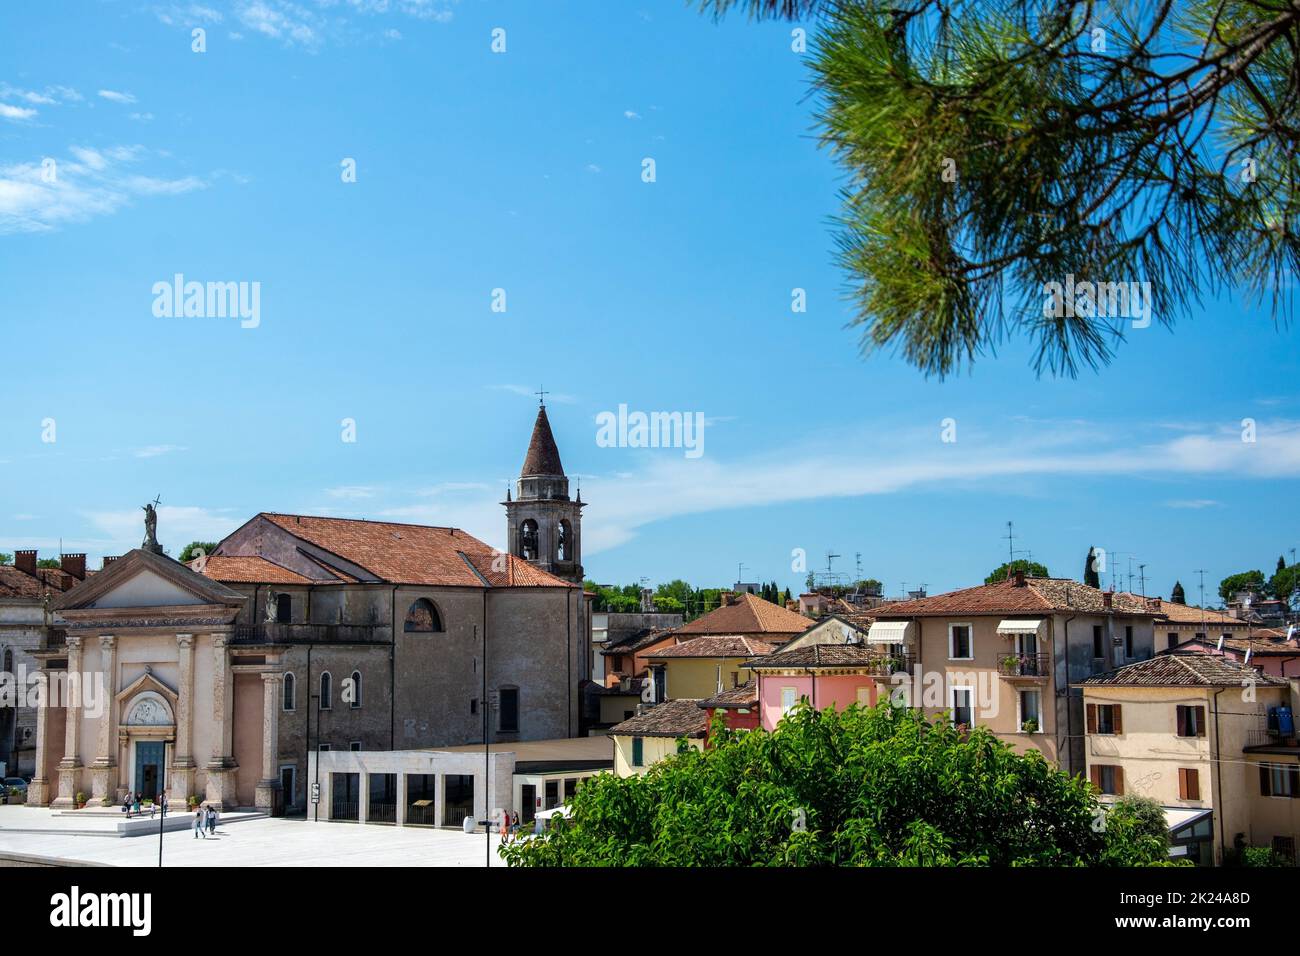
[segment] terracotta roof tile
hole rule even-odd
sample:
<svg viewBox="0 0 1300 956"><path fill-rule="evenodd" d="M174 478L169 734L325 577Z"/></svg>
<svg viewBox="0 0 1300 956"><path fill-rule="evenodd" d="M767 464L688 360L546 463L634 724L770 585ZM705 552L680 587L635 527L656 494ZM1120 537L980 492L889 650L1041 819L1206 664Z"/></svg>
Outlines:
<svg viewBox="0 0 1300 956"><path fill-rule="evenodd" d="M187 563L189 567L223 583L261 583L309 585L315 583L312 579L275 564L260 556L224 556L214 555L206 559L206 564L200 569L201 558Z"/></svg>
<svg viewBox="0 0 1300 956"><path fill-rule="evenodd" d="M1084 613L1114 613L1133 616L1156 616L1143 599L1120 592L1113 594L1113 610L1106 609L1102 591L1069 579L1045 578L1027 578L1023 586L1018 586L1011 579L991 584L962 589L874 609L878 620L900 617L947 616L955 614Z"/></svg>
<svg viewBox="0 0 1300 956"><path fill-rule="evenodd" d="M648 659L697 658L713 658L722 657L731 658L750 657L772 653L775 647L773 644L742 636L701 636L658 650L646 655Z"/></svg>
<svg viewBox="0 0 1300 956"><path fill-rule="evenodd" d="M708 714L698 706L699 699L680 698L666 701L652 707L643 713L616 725L608 731L608 735L629 736L678 737L700 738L706 735L708 728Z"/></svg>
<svg viewBox="0 0 1300 956"><path fill-rule="evenodd" d="M706 635L750 635L759 634L792 635L802 633L810 625L810 619L748 593L738 595L734 604L722 606L681 627L678 632L685 636Z"/></svg>
<svg viewBox="0 0 1300 956"><path fill-rule="evenodd" d="M1286 681L1260 672L1222 656L1200 653L1164 653L1155 657L1087 678L1082 683L1086 685L1167 687L1172 686L1241 687L1243 679L1269 686L1288 686Z"/></svg>
<svg viewBox="0 0 1300 956"><path fill-rule="evenodd" d="M766 669L834 667L856 667L877 664L883 659L881 653L865 645L857 644L811 644L786 651L781 651L747 662L747 666L754 670Z"/></svg>
<svg viewBox="0 0 1300 956"><path fill-rule="evenodd" d="M363 568L386 583L474 587L521 587L526 586L577 587L569 582L536 568L522 559L498 551L459 529L363 520L265 513L260 516L295 536Z"/></svg>
<svg viewBox="0 0 1300 956"><path fill-rule="evenodd" d="M724 691L710 698L698 702L697 706L703 709L721 708L725 709L749 707L755 707L758 701L757 682L752 678L745 683Z"/></svg>
<svg viewBox="0 0 1300 956"><path fill-rule="evenodd" d="M677 630L673 628L646 628L633 633L613 643L607 644L601 653L606 655L634 653L667 639L675 639Z"/></svg>

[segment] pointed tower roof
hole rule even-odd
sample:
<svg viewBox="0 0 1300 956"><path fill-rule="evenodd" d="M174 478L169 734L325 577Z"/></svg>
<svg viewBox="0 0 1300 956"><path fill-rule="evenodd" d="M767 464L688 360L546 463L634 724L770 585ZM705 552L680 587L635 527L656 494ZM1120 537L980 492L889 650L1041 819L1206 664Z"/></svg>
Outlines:
<svg viewBox="0 0 1300 956"><path fill-rule="evenodd" d="M539 410L523 467L520 476L540 475L555 476L563 476L564 472L558 449L551 430L544 405Z"/></svg>

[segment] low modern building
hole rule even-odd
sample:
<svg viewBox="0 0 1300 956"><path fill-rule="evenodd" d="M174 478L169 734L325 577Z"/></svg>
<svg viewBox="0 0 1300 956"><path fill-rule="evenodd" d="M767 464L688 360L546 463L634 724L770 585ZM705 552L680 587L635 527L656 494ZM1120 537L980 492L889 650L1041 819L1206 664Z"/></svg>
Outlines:
<svg viewBox="0 0 1300 956"><path fill-rule="evenodd" d="M1294 688L1288 682L1220 656L1171 652L1087 678L1082 683L1086 717L1086 774L1105 802L1133 793L1152 798L1169 811L1212 812L1212 839L1186 850L1198 864L1221 863L1233 848L1244 844L1289 847L1293 858L1300 820L1300 780L1292 769L1300 752L1280 735L1268 738L1270 718L1277 727L1280 709L1293 707Z"/></svg>
<svg viewBox="0 0 1300 956"><path fill-rule="evenodd" d="M614 765L611 742L607 737L584 737L514 743L396 751L328 751L310 755L308 766L308 790L318 789L319 800L308 805L310 818L336 822L462 828L468 816L478 825L487 820L499 820L499 813L519 814L522 822L531 822L538 811L553 809L568 801L582 782L597 774L609 772Z"/></svg>

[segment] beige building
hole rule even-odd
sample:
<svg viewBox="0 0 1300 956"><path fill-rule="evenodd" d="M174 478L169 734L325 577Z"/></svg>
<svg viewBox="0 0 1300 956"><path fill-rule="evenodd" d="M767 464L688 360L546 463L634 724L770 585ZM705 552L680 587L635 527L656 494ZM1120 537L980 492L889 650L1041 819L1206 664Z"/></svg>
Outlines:
<svg viewBox="0 0 1300 956"><path fill-rule="evenodd" d="M895 645L894 657L905 662L906 670L890 675L893 699L921 708L931 716L948 715L959 724L985 726L1021 752L1034 749L1072 774L1084 772L1082 696L1078 684L1091 675L1153 655L1153 621L1157 615L1146 600L1099 590L1068 579L1028 578L1021 573L1004 581L874 608L867 642Z"/></svg>
<svg viewBox="0 0 1300 956"><path fill-rule="evenodd" d="M1295 841L1300 831L1300 782L1295 773L1299 750L1279 732L1269 735L1270 720L1276 728L1280 708L1294 707L1294 689L1288 682L1220 656L1196 653L1167 653L1090 678L1083 683L1086 718L1087 776L1106 802L1131 794L1148 797L1187 820L1186 811L1210 811L1212 838L1193 857L1202 864L1222 863L1227 852L1240 845L1276 846L1294 858Z"/></svg>
<svg viewBox="0 0 1300 956"><path fill-rule="evenodd" d="M662 688L663 699L691 698L696 700L707 698L744 684L753 677L746 665L751 658L770 653L774 645L752 638L733 636L705 636L698 637L656 650L646 655L654 683Z"/></svg>
<svg viewBox="0 0 1300 956"><path fill-rule="evenodd" d="M614 771L620 778L643 774L654 764L678 752L682 746L698 750L703 750L708 729L708 712L700 706L700 701L692 699L674 699L654 706L645 712L613 727L609 732L614 744Z"/></svg>

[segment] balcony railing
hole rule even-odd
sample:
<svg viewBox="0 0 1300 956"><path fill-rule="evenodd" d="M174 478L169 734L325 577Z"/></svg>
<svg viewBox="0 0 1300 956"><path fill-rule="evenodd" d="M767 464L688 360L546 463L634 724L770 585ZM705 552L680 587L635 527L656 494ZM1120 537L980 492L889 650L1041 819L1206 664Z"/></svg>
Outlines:
<svg viewBox="0 0 1300 956"><path fill-rule="evenodd" d="M1006 655L999 660L998 675L1010 679L1045 679L1050 676L1050 662L1049 655L1045 653L1032 654Z"/></svg>
<svg viewBox="0 0 1300 956"><path fill-rule="evenodd" d="M389 643L388 626L336 624L259 624L255 625L235 625L232 634L232 644L288 644L308 642L321 643Z"/></svg>

